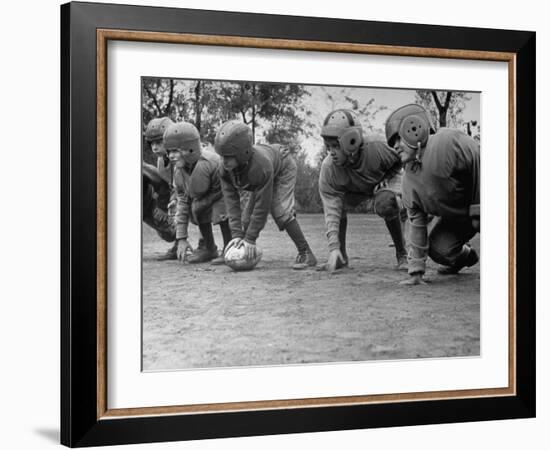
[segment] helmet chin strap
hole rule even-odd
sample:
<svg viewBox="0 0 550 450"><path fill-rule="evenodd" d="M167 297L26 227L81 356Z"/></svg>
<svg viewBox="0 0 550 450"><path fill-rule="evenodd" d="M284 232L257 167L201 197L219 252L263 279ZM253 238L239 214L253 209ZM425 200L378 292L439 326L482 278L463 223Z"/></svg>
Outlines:
<svg viewBox="0 0 550 450"><path fill-rule="evenodd" d="M416 158L419 163L421 162L422 153L421 155L422 150L422 146L420 140L418 143L417 141Z"/></svg>
<svg viewBox="0 0 550 450"><path fill-rule="evenodd" d="M347 165L353 165L356 161L357 163L359 153L359 149L355 150L355 151L347 153L346 164Z"/></svg>
<svg viewBox="0 0 550 450"><path fill-rule="evenodd" d="M420 140L417 144L415 158L412 162L411 167L411 171L416 172L422 165L422 160L421 162L422 153L421 155L422 147Z"/></svg>

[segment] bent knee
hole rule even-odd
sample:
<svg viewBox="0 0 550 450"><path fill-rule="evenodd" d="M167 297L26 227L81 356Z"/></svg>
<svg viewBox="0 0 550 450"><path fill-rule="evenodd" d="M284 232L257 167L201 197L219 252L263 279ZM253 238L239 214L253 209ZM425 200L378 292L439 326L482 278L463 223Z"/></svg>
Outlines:
<svg viewBox="0 0 550 450"><path fill-rule="evenodd" d="M430 240L429 245L429 249L428 254L431 259L435 262L442 265L449 266L453 266L459 259L463 251L463 246L451 246L445 245L437 240Z"/></svg>
<svg viewBox="0 0 550 450"><path fill-rule="evenodd" d="M289 211L291 212L285 212L275 215L277 214L272 214L272 216L274 220L280 231L283 231L287 226L290 222L296 218L296 215L294 211Z"/></svg>
<svg viewBox="0 0 550 450"><path fill-rule="evenodd" d="M375 195L374 204L374 209L375 213L386 220L390 220L394 219L399 216L401 208L400 208L397 196L394 192L388 190L380 191Z"/></svg>
<svg viewBox="0 0 550 450"><path fill-rule="evenodd" d="M431 259L438 264L449 266L452 265L452 260L451 255L448 249L439 248L431 243L429 249L428 254Z"/></svg>

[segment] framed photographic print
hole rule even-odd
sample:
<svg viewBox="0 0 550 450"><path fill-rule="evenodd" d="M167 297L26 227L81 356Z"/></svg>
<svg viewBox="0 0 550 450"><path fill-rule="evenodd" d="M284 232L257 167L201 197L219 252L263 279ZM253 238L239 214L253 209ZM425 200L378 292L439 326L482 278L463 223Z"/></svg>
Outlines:
<svg viewBox="0 0 550 450"><path fill-rule="evenodd" d="M528 32L71 2L61 7L62 100L62 176L61 441L70 447L531 417L535 416L535 256L535 150L535 33Z"/></svg>

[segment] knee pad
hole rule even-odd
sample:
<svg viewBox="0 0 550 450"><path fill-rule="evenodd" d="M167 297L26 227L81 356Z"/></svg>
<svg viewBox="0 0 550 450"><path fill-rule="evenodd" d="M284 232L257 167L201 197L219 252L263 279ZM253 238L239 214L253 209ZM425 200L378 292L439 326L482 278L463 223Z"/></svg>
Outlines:
<svg viewBox="0 0 550 450"><path fill-rule="evenodd" d="M386 220L390 220L394 219L399 216L401 210L397 196L393 191L389 190L380 190L375 194L374 203L374 209L375 213Z"/></svg>

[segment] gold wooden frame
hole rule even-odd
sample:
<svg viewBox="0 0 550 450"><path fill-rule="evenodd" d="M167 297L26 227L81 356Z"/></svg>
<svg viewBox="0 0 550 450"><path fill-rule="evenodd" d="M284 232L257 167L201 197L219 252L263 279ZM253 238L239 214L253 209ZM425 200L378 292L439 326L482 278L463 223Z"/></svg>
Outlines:
<svg viewBox="0 0 550 450"><path fill-rule="evenodd" d="M97 420L103 419L138 416L210 413L350 405L416 401L508 396L516 395L516 186L515 182L516 164L516 57L515 53L411 47L278 39L249 38L243 37L150 32L106 29L97 29L97 354ZM107 113L107 44L108 40L114 40L222 46L371 54L398 56L483 60L507 62L509 77L509 220L508 244L509 248L508 355L508 387L500 388L353 396L241 402L118 409L107 409L107 293L106 289L107 271L107 207Z"/></svg>

